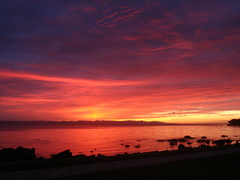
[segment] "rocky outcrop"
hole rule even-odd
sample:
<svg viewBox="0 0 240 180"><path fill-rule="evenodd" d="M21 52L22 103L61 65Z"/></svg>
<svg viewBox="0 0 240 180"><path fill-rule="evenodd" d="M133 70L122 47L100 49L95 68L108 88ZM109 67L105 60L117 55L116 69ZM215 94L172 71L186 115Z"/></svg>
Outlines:
<svg viewBox="0 0 240 180"><path fill-rule="evenodd" d="M184 136L184 139L194 139L194 138L188 135Z"/></svg>
<svg viewBox="0 0 240 180"><path fill-rule="evenodd" d="M61 153L50 155L52 156L51 159L67 158L71 158L72 156L72 152L71 154L70 150L66 150L62 152L59 152Z"/></svg>
<svg viewBox="0 0 240 180"><path fill-rule="evenodd" d="M229 121L228 122L228 126L240 126L240 119L233 119Z"/></svg>
<svg viewBox="0 0 240 180"><path fill-rule="evenodd" d="M185 148L185 146L183 144L179 144L178 146L178 150L186 149Z"/></svg>
<svg viewBox="0 0 240 180"><path fill-rule="evenodd" d="M36 159L35 150L34 148L30 149L28 148L24 148L21 146L15 149L11 148L4 148L1 150L0 151L0 162L12 162L22 160L34 160Z"/></svg>

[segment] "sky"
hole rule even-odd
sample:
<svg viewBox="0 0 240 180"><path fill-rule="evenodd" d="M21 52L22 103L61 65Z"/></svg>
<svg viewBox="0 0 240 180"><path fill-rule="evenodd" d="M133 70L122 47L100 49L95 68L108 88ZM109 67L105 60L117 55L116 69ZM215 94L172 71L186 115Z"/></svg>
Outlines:
<svg viewBox="0 0 240 180"><path fill-rule="evenodd" d="M226 122L233 118L240 118L240 0L97 0L1 0L0 23L1 43L0 54L0 119L10 121L28 121L49 120L53 121L98 120L138 120L183 123Z"/></svg>

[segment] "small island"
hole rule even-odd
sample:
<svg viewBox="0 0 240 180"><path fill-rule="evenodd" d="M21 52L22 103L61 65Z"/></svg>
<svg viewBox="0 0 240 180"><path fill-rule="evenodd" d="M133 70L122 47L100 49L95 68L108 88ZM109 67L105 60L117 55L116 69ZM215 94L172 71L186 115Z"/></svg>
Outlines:
<svg viewBox="0 0 240 180"><path fill-rule="evenodd" d="M228 126L240 126L240 118L236 119L237 118L233 119L227 122L229 123Z"/></svg>

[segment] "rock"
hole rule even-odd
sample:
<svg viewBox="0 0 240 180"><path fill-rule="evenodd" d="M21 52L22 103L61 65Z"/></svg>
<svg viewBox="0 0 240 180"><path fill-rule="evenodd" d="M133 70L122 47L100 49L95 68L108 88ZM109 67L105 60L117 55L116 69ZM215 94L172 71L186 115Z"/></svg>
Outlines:
<svg viewBox="0 0 240 180"><path fill-rule="evenodd" d="M157 142L164 142L164 140L157 140Z"/></svg>
<svg viewBox="0 0 240 180"><path fill-rule="evenodd" d="M199 143L205 143L206 141L207 140L200 139L196 141Z"/></svg>
<svg viewBox="0 0 240 180"><path fill-rule="evenodd" d="M131 146L129 145L125 145L126 148L129 148Z"/></svg>
<svg viewBox="0 0 240 180"><path fill-rule="evenodd" d="M177 145L177 141L174 141L170 142L170 144L171 146L176 145Z"/></svg>
<svg viewBox="0 0 240 180"><path fill-rule="evenodd" d="M71 158L72 156L72 152L71 154L70 150L66 150L57 154L53 154L51 158L52 159L66 158Z"/></svg>
<svg viewBox="0 0 240 180"><path fill-rule="evenodd" d="M106 157L106 156L99 153L97 156L98 157Z"/></svg>
<svg viewBox="0 0 240 180"><path fill-rule="evenodd" d="M212 143L220 146L221 145L225 145L225 140L224 140L220 139L222 140L213 141Z"/></svg>
<svg viewBox="0 0 240 180"><path fill-rule="evenodd" d="M188 135L184 136L184 139L194 139L194 138Z"/></svg>
<svg viewBox="0 0 240 180"><path fill-rule="evenodd" d="M186 139L180 139L177 141L182 142L186 142Z"/></svg>
<svg viewBox="0 0 240 180"><path fill-rule="evenodd" d="M231 144L232 142L232 140L228 139L224 141L228 144Z"/></svg>
<svg viewBox="0 0 240 180"><path fill-rule="evenodd" d="M191 145L193 143L191 142L187 142L188 145Z"/></svg>
<svg viewBox="0 0 240 180"><path fill-rule="evenodd" d="M183 144L179 144L178 146L178 150L185 149L185 146Z"/></svg>
<svg viewBox="0 0 240 180"><path fill-rule="evenodd" d="M220 137L228 137L228 135L223 135Z"/></svg>
<svg viewBox="0 0 240 180"><path fill-rule="evenodd" d="M176 139L170 139L167 141L172 142L178 142L178 140Z"/></svg>
<svg viewBox="0 0 240 180"><path fill-rule="evenodd" d="M84 154L79 154L74 157L88 157Z"/></svg>
<svg viewBox="0 0 240 180"><path fill-rule="evenodd" d="M136 145L135 148L140 148L140 145Z"/></svg>
<svg viewBox="0 0 240 180"><path fill-rule="evenodd" d="M207 138L207 136L203 136L200 138L205 139Z"/></svg>
<svg viewBox="0 0 240 180"><path fill-rule="evenodd" d="M3 162L10 162L22 160L34 160L36 159L35 150L34 148L30 149L28 148L24 148L21 146L15 149L11 148L4 148L1 150L0 151L0 161Z"/></svg>
<svg viewBox="0 0 240 180"><path fill-rule="evenodd" d="M19 159L30 160L34 160L36 157L35 153L35 149L33 147L32 149L24 148L21 146L17 148L16 149L15 151L17 152L18 156Z"/></svg>

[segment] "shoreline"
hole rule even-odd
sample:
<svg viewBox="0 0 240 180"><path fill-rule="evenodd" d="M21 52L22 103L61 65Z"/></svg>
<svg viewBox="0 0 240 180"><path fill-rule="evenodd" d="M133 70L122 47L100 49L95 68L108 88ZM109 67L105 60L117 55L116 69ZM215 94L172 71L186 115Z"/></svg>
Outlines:
<svg viewBox="0 0 240 180"><path fill-rule="evenodd" d="M130 170L133 168L138 168L158 165L172 163L177 162L194 159L198 159L212 157L219 157L223 156L227 154L240 154L240 145L230 145L220 146L217 148L197 148L191 151L178 150L173 152L169 151L170 153L166 154L166 152L162 153L162 155L158 154L158 156L151 154L151 152L145 153L145 156L139 157L133 155L135 154L129 154L128 158L116 161L117 160L112 159L112 161L101 161L92 163L76 165L72 164L69 164L69 160L67 163L67 159L61 160L66 162L65 166L59 167L55 166L41 169L25 170L12 172L8 172L0 173L0 179L42 179L61 178L73 176L86 175L97 173L101 173L105 172L105 173L117 170L121 171L122 170ZM103 160L104 157L98 158ZM57 164L61 161L56 161ZM146 155L148 153L148 158ZM21 163L18 164L21 165Z"/></svg>
<svg viewBox="0 0 240 180"><path fill-rule="evenodd" d="M240 152L240 144L232 144L234 145L215 146L203 147L170 151L151 152L141 153L137 153L114 156L102 156L91 158L84 162L84 157L77 157L61 159L49 159L45 160L24 162L8 163L1 163L1 168L5 164L5 168L11 168L15 167L20 166L25 168L30 165L34 169L14 169L17 171L9 172L11 171L0 172L0 179L14 179L18 177L17 179L34 179L38 178L41 179L60 178L66 176L72 176L84 174L100 173L100 172L124 169L161 164L174 162L191 159L195 159L208 157L219 156L219 157L225 154L232 154ZM38 175L36 178L36 173ZM34 163L35 165L35 170L34 167Z"/></svg>

